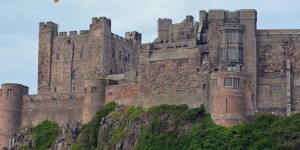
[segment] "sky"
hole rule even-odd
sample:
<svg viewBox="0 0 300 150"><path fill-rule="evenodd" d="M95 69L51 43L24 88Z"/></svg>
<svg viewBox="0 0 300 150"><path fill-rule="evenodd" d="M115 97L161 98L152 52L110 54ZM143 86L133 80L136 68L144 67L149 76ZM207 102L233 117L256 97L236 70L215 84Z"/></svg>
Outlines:
<svg viewBox="0 0 300 150"><path fill-rule="evenodd" d="M300 0L204 0L60 0L59 4L54 4L53 0L0 0L0 84L7 83L17 83L29 86L30 90L30 94L37 94L38 52L38 38L39 22L46 22L48 21L59 22L59 31L76 31L89 29L92 17L106 16L112 20L112 32L124 37L125 32L130 31L137 31L142 33L142 42L147 43L151 42L157 37L157 18L171 18L174 23L179 23L188 15L193 15L196 21L198 21L199 10L222 9L233 11L241 9L256 9L258 13L257 29L300 29Z"/></svg>

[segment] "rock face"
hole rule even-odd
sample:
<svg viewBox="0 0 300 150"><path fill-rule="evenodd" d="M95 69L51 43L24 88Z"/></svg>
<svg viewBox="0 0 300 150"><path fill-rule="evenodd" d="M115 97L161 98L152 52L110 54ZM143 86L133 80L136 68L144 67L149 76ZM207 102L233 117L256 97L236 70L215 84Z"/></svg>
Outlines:
<svg viewBox="0 0 300 150"><path fill-rule="evenodd" d="M126 110L128 113L128 108L124 108L120 108L109 116L105 118L102 119L100 129L99 135L100 135L98 143L98 148L101 149L107 150L112 149L133 149L137 146L137 142L141 132L143 124L145 124L146 119L144 115L143 111L141 108L137 116L127 115Z"/></svg>
<svg viewBox="0 0 300 150"><path fill-rule="evenodd" d="M81 122L71 122L73 123L68 123L61 126L59 130L59 136L55 142L50 149L63 150L70 149L76 138L80 133L81 129ZM12 133L12 138L10 139L9 146L8 148L2 148L4 149L13 150L17 150L26 148L30 149L34 149L33 134L30 130L30 128L26 128L20 132Z"/></svg>

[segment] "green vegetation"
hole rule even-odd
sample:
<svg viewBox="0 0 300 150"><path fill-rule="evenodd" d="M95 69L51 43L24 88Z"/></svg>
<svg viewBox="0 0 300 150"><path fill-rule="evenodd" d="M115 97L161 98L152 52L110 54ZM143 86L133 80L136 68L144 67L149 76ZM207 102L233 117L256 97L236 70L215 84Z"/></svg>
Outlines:
<svg viewBox="0 0 300 150"><path fill-rule="evenodd" d="M101 119L105 117L110 113L116 109L117 103L113 102L109 102L111 103L106 104L104 108L103 108L98 112L97 113L88 124L83 126L82 129L82 131L76 140L72 147L72 150L93 149L97 148L97 144L99 135L98 136L100 124L101 123Z"/></svg>
<svg viewBox="0 0 300 150"><path fill-rule="evenodd" d="M54 143L58 136L58 125L54 122L46 120L36 126L30 129L33 133L34 149L39 150L43 150L51 147L52 143ZM24 148L27 146L23 146Z"/></svg>
<svg viewBox="0 0 300 150"><path fill-rule="evenodd" d="M227 128L215 125L212 121L209 115L203 114L203 107L193 109L189 109L183 105L178 106L168 105L162 105L160 106L156 106L149 109L148 114L150 118L150 123L145 125L144 125L137 148L141 150L152 149L164 150L162 149L184 150L190 149L217 150L231 149L244 150L249 149L253 150L268 149L272 150L293 149L300 149L300 113L289 117L282 117L270 115L260 115L255 121L248 124L240 125ZM186 131L185 129L191 122L191 128Z"/></svg>
<svg viewBox="0 0 300 150"><path fill-rule="evenodd" d="M145 122L143 122L141 131L136 131L140 133L137 140L132 149L143 150L153 149L154 150L187 150L191 149L204 150L225 150L229 149L246 150L258 150L262 149L277 150L287 149L292 150L300 149L300 114L296 114L288 117L282 117L270 115L262 115L256 118L256 120L250 123L226 128L217 125L212 122L210 115L204 113L204 109L203 105L198 108L189 109L186 105L162 105L149 108L145 113L141 107L129 107L114 112L117 103L110 103L100 110L90 123L84 126L82 132L77 139L72 149L118 149L118 145L127 139L131 138L128 129L134 129L132 128L142 117ZM112 128L104 127L104 131L99 132L101 119L111 113L108 117L114 121Z"/></svg>

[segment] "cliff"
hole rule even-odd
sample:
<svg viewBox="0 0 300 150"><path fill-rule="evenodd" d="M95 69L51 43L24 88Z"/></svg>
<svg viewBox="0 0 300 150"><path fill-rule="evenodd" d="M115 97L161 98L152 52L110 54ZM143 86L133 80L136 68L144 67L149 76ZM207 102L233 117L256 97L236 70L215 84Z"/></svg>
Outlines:
<svg viewBox="0 0 300 150"><path fill-rule="evenodd" d="M212 122L210 116L204 113L204 107L190 109L185 105L163 105L151 107L146 111L140 107L130 107L117 105L114 103L109 103L94 117L90 123L80 126L79 123L71 124L59 128L57 137L52 144L51 149L101 149L105 150L114 149L136 149L140 150L145 149L234 149L300 149L300 114L296 114L288 117L283 117L268 115L263 115L258 117L253 121L240 125L227 128L219 126ZM29 130L25 137L17 138L21 141L31 141L30 139L24 140L29 137L34 140L35 133L31 134ZM24 143L17 142L13 145L23 145L23 149L33 148L37 142L33 140L32 145L28 144L24 146Z"/></svg>

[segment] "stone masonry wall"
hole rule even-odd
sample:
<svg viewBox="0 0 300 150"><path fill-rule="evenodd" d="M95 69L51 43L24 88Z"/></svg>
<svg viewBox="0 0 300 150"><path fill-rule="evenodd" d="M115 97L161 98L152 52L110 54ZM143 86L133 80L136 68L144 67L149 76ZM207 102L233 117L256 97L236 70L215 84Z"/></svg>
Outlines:
<svg viewBox="0 0 300 150"><path fill-rule="evenodd" d="M270 113L284 115L286 114L287 94L287 69L286 64L287 60L291 61L291 74L292 95L291 99L292 105L292 112L299 112L300 108L300 99L297 93L300 93L299 89L300 67L299 69L300 62L299 60L300 54L299 50L300 46L300 30L257 30L258 52L258 85L259 83L258 89L259 93L258 98L258 105L261 113ZM279 86L281 87L278 92L271 89L275 86Z"/></svg>

